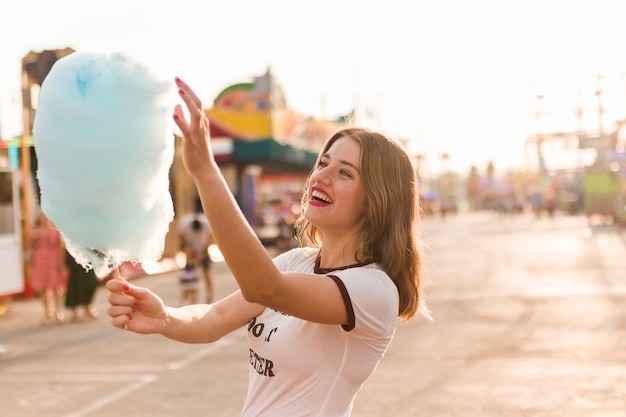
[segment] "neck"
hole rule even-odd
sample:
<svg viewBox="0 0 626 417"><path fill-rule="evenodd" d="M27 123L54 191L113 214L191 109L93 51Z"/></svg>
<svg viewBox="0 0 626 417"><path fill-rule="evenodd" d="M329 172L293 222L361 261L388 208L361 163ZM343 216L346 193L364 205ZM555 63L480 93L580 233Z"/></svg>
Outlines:
<svg viewBox="0 0 626 417"><path fill-rule="evenodd" d="M328 244L325 240L320 251L320 267L325 268L336 268L351 265L357 263L355 246L353 241L346 244L336 245Z"/></svg>

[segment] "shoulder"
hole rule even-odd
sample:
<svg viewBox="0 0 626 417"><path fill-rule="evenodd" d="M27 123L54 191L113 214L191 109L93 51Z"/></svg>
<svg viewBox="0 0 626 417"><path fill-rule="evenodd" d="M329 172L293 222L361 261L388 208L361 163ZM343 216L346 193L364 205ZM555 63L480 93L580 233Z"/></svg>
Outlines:
<svg viewBox="0 0 626 417"><path fill-rule="evenodd" d="M346 286L351 288L355 291L360 291L367 292L376 291L380 295L398 296L398 292L396 287L392 280L385 271L375 264L366 265L335 271L328 275L333 275L339 278Z"/></svg>
<svg viewBox="0 0 626 417"><path fill-rule="evenodd" d="M386 332L395 327L399 309L399 292L391 279L381 268L373 264L343 270L337 271L330 274L345 291L356 320L355 324L357 328L368 329L377 334Z"/></svg>
<svg viewBox="0 0 626 417"><path fill-rule="evenodd" d="M285 252L279 255L274 258L274 264L282 271L302 271L310 269L310 272L312 272L319 249L308 247L298 247Z"/></svg>

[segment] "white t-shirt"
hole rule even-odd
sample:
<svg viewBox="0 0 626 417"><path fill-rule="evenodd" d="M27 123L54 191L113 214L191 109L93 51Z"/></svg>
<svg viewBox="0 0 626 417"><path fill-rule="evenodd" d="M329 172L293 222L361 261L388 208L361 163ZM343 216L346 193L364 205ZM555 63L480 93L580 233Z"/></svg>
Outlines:
<svg viewBox="0 0 626 417"><path fill-rule="evenodd" d="M248 342L250 350L250 369L248 394L242 413L242 417L259 417L263 416L280 417L346 417L350 415L356 393L373 372L386 350L394 334L397 323L399 297L397 289L389 276L375 264L357 265L331 271L316 270L315 261L319 250L311 248L297 248L280 255L273 260L280 270L309 273L320 273L320 280L329 275L335 280L343 295L350 321L347 326L320 324L299 319L267 308L248 324Z"/></svg>

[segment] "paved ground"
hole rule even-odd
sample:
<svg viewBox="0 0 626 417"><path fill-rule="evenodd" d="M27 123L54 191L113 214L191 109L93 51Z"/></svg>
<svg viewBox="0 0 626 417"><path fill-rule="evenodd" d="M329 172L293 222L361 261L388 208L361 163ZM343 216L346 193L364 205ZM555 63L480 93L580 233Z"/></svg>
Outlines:
<svg viewBox="0 0 626 417"><path fill-rule="evenodd" d="M431 323L422 319L400 325L385 358L357 397L353 417L484 416L625 417L626 411L626 233L622 229L604 225L590 225L584 217L562 217L535 219L531 216L507 217L486 213L425 220L423 236L427 249L425 268L429 282L428 297L435 321ZM0 342L13 350L0 363L0 417L94 417L237 416L246 391L247 363L244 332L238 332L213 345L184 345L155 336L138 336L112 328L104 316L95 321L41 326L41 307L36 299L10 302L8 312L0 317ZM149 285L170 303L177 303L176 274L171 273L137 278L136 283ZM218 295L228 294L235 286L223 264L218 264L215 271ZM105 291L98 292L96 304L102 314L105 310Z"/></svg>

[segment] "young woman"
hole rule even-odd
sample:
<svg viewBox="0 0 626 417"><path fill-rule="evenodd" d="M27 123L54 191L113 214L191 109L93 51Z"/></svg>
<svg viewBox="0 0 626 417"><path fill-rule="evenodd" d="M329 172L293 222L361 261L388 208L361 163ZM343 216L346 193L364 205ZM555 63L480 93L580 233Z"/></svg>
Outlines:
<svg viewBox="0 0 626 417"><path fill-rule="evenodd" d="M184 117L182 106L177 106L173 116L183 135L183 157L186 168L195 182L215 239L240 290L213 304L175 308L164 306L163 301L148 289L134 286L122 279L107 282L110 306L108 310L114 326L143 334L159 333L171 339L188 343L211 343L240 327L247 326L250 352L249 391L241 416L349 416L356 393L378 364L393 337L398 317L408 320L421 310L427 314L421 298L420 275L420 256L417 235L419 212L414 171L409 158L400 145L383 135L366 129L350 128L337 133L325 144L312 171L302 198L303 211L297 225L301 246L271 259L244 217L223 178L209 146L208 122L199 99L187 84L176 78L180 94L189 111L189 121Z"/></svg>
<svg viewBox="0 0 626 417"><path fill-rule="evenodd" d="M37 223L30 233L29 240L32 249L32 266L30 280L31 287L39 294L42 301L44 310L43 325L64 321L63 311L64 307L62 299L66 289L67 279L67 270L65 266L65 245L61 234L43 212L39 212Z"/></svg>

